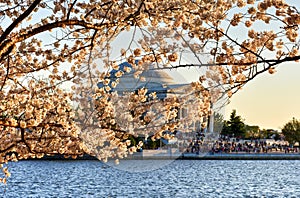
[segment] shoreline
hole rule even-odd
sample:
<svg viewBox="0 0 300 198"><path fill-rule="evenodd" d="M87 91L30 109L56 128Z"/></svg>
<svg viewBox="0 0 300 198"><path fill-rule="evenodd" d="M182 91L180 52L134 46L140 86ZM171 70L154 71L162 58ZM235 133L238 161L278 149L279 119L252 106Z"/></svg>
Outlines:
<svg viewBox="0 0 300 198"><path fill-rule="evenodd" d="M300 153L219 153L199 155L198 154L190 153L174 154L170 155L166 154L152 155L148 155L146 156L141 153L136 153L132 155L131 155L126 158L120 160L300 160ZM88 155L84 155L83 157L79 157L76 159L69 158L65 158L62 156L59 155L55 156L46 156L40 159L28 159L31 160L98 160L98 159L92 156Z"/></svg>
<svg viewBox="0 0 300 198"><path fill-rule="evenodd" d="M300 154L298 153L287 153L289 154L281 153L234 153L228 153L226 154L209 154L202 156L197 156L192 155L188 156L185 154L182 159L197 159L202 160L200 159L207 160L300 160Z"/></svg>
<svg viewBox="0 0 300 198"><path fill-rule="evenodd" d="M267 153L254 153L250 154L242 153L235 153L233 154L230 153L226 154L208 154L204 155L192 154L185 154L169 156L170 155L150 156L145 156L139 155L141 156L134 155L136 156L131 156L130 159L135 160L162 160L166 159L171 160L300 160L300 155L299 153L293 154L295 153L284 154L286 153L273 153L275 154Z"/></svg>

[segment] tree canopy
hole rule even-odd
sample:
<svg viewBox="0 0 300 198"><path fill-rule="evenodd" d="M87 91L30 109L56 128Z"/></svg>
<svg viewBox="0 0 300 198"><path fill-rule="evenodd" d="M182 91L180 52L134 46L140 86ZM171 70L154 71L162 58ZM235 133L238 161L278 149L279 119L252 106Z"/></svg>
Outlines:
<svg viewBox="0 0 300 198"><path fill-rule="evenodd" d="M287 141L291 144L293 144L297 142L300 143L300 121L295 118L292 119L292 120L285 124L283 128L282 129L282 133L284 136L286 141Z"/></svg>
<svg viewBox="0 0 300 198"><path fill-rule="evenodd" d="M221 133L222 135L226 135L230 137L243 138L245 137L246 127L246 126L243 120L240 116L236 114L236 110L233 110L230 115L230 119L229 120L224 122L224 125Z"/></svg>
<svg viewBox="0 0 300 198"><path fill-rule="evenodd" d="M95 155L102 160L112 157L122 158L142 145L130 146L128 135L144 134L152 130L154 139L169 135L163 131L174 131L179 128L188 130L194 120L200 120L205 128L205 121L210 111L210 105L226 95L230 97L245 84L264 72L274 73L277 66L284 62L299 60L299 30L300 18L299 7L287 3L283 0L169 0L165 1L147 0L91 0L87 1L77 0L28 0L24 1L0 0L0 130L0 163L32 157L41 157L45 154L54 154L58 153L75 157L85 152ZM134 76L139 79L142 72L153 68L157 70L165 70L195 67L200 68L203 74L185 90L185 94L170 97L162 101L148 100L149 94L145 88L123 97L121 105L117 94L109 91L112 86L116 86L119 78L134 68ZM122 62L128 62L132 66L115 74L117 78L110 82L109 75L111 70L117 69ZM178 108L183 106L190 111L184 119L176 119ZM97 87L98 82L103 82L104 87ZM150 109L161 109L160 113Z"/></svg>

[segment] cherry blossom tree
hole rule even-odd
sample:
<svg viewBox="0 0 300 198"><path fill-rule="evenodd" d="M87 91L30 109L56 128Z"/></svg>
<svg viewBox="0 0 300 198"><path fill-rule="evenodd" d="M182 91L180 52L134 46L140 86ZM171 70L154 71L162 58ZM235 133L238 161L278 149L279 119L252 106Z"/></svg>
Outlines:
<svg viewBox="0 0 300 198"><path fill-rule="evenodd" d="M165 1L143 0L92 0L88 1L76 0L26 0L22 1L0 0L0 130L0 163L54 154L60 154L74 157L87 153L94 155L104 161L111 157L122 158L143 145L131 146L127 138L131 135L145 134L151 129L154 139L163 137L171 138L176 130L188 127L193 120L200 120L205 128L205 121L211 110L211 105L225 96L229 97L258 75L264 72L274 73L281 63L299 60L299 30L300 18L299 7L287 3L283 0L172 0ZM155 97L155 93L149 93L145 87L133 92L120 96L111 90L118 85L120 78L127 73L134 72L133 76L141 80L146 80L140 75L147 70L166 70L192 67L200 68L202 72L198 80L185 89L185 95L172 95L161 102ZM177 119L178 108L184 105L193 113L182 119ZM126 61L132 66L120 71L118 65ZM112 70L118 71L114 79L108 78ZM7 169L3 168L5 175L9 176ZM98 87L99 81L106 86ZM122 98L122 105L116 98Z"/></svg>

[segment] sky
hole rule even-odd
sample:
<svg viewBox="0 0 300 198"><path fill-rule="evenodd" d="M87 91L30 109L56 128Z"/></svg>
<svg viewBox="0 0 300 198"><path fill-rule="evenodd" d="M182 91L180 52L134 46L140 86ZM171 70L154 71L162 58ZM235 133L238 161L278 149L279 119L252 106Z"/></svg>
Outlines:
<svg viewBox="0 0 300 198"><path fill-rule="evenodd" d="M225 119L229 119L230 114L234 108L243 119L245 123L249 125L258 125L262 129L273 129L281 131L284 125L294 117L300 120L300 63L289 62L280 65L275 74L270 74L267 72L259 76L244 86L244 88L235 94L232 98L230 104L225 107Z"/></svg>
<svg viewBox="0 0 300 198"><path fill-rule="evenodd" d="M233 109L237 110L237 115L241 116L246 124L251 125L256 125L260 127L260 129L274 129L280 131L283 126L294 117L300 120L300 62L288 62L278 65L274 74L270 74L267 72L259 75L251 81L249 82L230 99L230 102L221 113L224 114L224 119L228 120ZM177 71L178 73L172 76L177 80L183 78L187 81L195 81L199 76L202 73L193 68L191 68L189 73L183 76L182 77L183 71Z"/></svg>
<svg viewBox="0 0 300 198"><path fill-rule="evenodd" d="M252 81L245 85L243 89L236 93L232 98L230 104L225 107L225 119L229 119L230 114L234 108L243 119L245 123L249 125L256 125L263 129L274 129L280 131L286 123L294 117L300 120L300 63L288 62L289 63L284 63L279 66L276 73L271 75L267 72L259 76ZM293 5L299 9L299 2L295 0L285 0L288 4Z"/></svg>
<svg viewBox="0 0 300 198"><path fill-rule="evenodd" d="M260 129L274 129L280 131L286 123L294 117L300 120L300 63L290 62L281 64L277 68L277 72L274 74L270 74L266 72L258 76L243 87L243 89L238 91L235 95L232 96L230 104L225 107L224 119L228 120L231 112L234 108L240 116L244 119L245 124L252 125L256 125L260 127ZM298 1L292 0L285 0L288 4L293 5L299 9ZM189 75L200 74L196 71L192 71Z"/></svg>

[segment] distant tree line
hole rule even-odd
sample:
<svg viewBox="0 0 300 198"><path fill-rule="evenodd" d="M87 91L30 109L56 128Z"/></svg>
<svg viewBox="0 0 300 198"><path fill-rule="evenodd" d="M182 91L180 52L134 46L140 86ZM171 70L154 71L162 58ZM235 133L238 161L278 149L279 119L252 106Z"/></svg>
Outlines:
<svg viewBox="0 0 300 198"><path fill-rule="evenodd" d="M230 115L230 116L229 120L224 120L223 123L223 127L221 133L221 135L227 136L232 138L233 137L239 139L257 139L272 138L276 140L280 139L280 133L277 131L270 129L263 129L261 130L259 126L252 126L245 124L244 120L241 116L237 114L236 110L233 110Z"/></svg>

